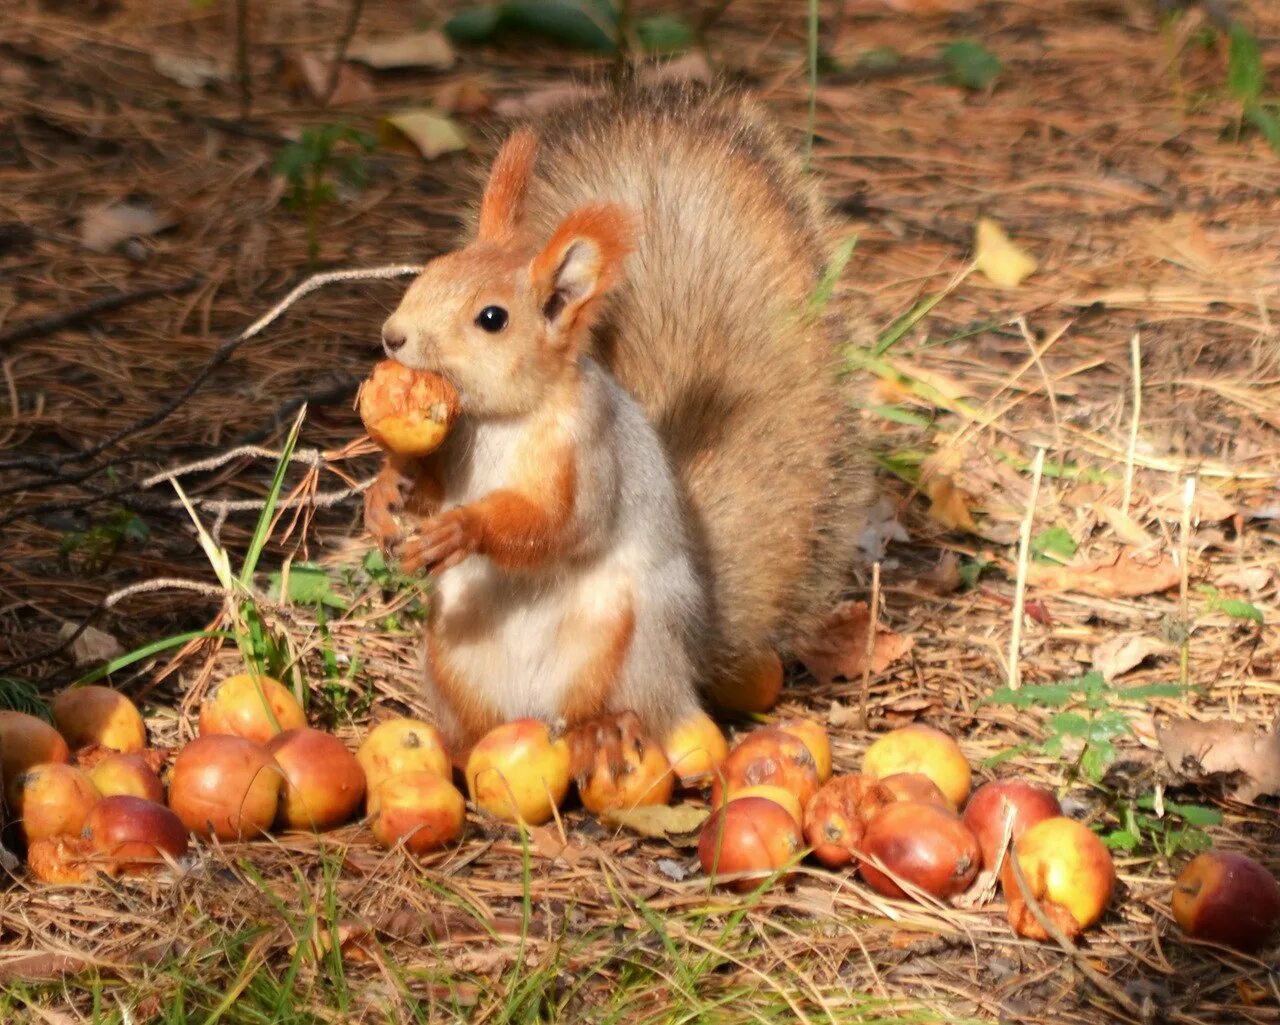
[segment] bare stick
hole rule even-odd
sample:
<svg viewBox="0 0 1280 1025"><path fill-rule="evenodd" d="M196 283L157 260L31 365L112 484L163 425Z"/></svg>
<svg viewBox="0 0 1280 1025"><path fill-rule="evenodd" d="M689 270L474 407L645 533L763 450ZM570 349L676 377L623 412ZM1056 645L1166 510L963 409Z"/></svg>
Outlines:
<svg viewBox="0 0 1280 1025"><path fill-rule="evenodd" d="M860 698L860 713L861 727L865 730L869 725L869 691L878 625L880 601L880 582L881 564L877 560L873 565L872 587L869 604L868 626Z"/></svg>
<svg viewBox="0 0 1280 1025"><path fill-rule="evenodd" d="M1026 514L1020 529L1016 584L1007 672L1008 687L1013 690L1019 689L1021 683L1020 664L1020 648L1025 600L1026 582L1031 534L1042 476L1045 453L1044 448L1038 448L1033 462L1031 491Z"/></svg>
<svg viewBox="0 0 1280 1025"><path fill-rule="evenodd" d="M0 347L9 345L35 337L45 336L71 324L136 303L162 296L183 294L197 288L203 279L191 278L181 282L151 286L125 292L115 292L75 308L26 322L0 333Z"/></svg>
<svg viewBox="0 0 1280 1025"><path fill-rule="evenodd" d="M1180 645L1180 671L1179 682L1185 689L1189 683L1189 654L1190 628L1188 606L1191 517L1196 487L1196 476L1187 477L1184 488L1181 516L1179 544L1180 580L1179 603L1179 616L1183 633Z"/></svg>
<svg viewBox="0 0 1280 1025"><path fill-rule="evenodd" d="M1139 1020L1147 1019L1140 1006L1116 984L1092 966L1066 935L1045 913L1030 889L1017 857L1016 843L1009 852L1008 863L1025 904L1036 921L1045 932L1073 961L1079 970L1102 992L1115 1001L1129 1013Z"/></svg>
<svg viewBox="0 0 1280 1025"><path fill-rule="evenodd" d="M1131 339L1132 384L1133 389L1131 426L1126 456L1122 510L1125 515L1129 515L1134 475L1136 451L1141 413L1142 388L1141 383L1141 350L1139 333L1135 332Z"/></svg>

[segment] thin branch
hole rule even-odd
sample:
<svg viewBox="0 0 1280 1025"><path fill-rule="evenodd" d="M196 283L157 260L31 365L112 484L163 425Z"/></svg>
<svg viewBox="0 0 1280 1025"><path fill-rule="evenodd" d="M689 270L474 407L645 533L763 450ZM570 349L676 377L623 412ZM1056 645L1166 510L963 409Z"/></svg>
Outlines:
<svg viewBox="0 0 1280 1025"><path fill-rule="evenodd" d="M352 0L347 20L334 55L327 82L319 104L327 108L338 85L342 67L351 42L359 25L364 6L364 0Z"/></svg>
<svg viewBox="0 0 1280 1025"><path fill-rule="evenodd" d="M1026 513L1020 529L1016 583L1013 607L1007 676L1007 685L1012 690L1018 689L1021 683L1020 666L1020 650L1030 543L1043 470L1045 450L1038 447L1033 463L1031 492Z"/></svg>
<svg viewBox="0 0 1280 1025"><path fill-rule="evenodd" d="M0 348L33 338L45 336L54 333L62 328L110 311L162 296L183 294L193 290L204 282L199 278L191 278L184 281L146 287L126 292L115 292L75 308L25 322L0 333Z"/></svg>

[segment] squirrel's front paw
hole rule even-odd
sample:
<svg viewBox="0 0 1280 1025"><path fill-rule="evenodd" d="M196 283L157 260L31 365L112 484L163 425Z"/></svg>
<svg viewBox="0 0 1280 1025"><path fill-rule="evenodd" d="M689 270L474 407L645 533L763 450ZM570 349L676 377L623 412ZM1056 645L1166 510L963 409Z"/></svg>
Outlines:
<svg viewBox="0 0 1280 1025"><path fill-rule="evenodd" d="M389 466L385 466L364 494L364 520L365 528L382 551L390 551L405 533L400 517L413 487L413 480Z"/></svg>
<svg viewBox="0 0 1280 1025"><path fill-rule="evenodd" d="M595 716L572 725L566 734L571 760L571 772L575 780L581 781L590 776L597 766L607 767L614 776L620 776L627 771L628 762L626 752L630 750L639 750L648 740L638 716L632 710Z"/></svg>
<svg viewBox="0 0 1280 1025"><path fill-rule="evenodd" d="M438 573L457 565L478 550L481 538L477 518L465 507L458 507L428 520L398 547L399 563L405 572L416 572L425 568Z"/></svg>

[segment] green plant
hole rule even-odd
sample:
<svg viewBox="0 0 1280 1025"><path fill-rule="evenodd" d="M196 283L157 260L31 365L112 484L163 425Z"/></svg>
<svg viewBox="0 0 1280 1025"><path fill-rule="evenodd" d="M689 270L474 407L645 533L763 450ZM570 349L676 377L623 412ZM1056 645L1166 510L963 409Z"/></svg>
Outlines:
<svg viewBox="0 0 1280 1025"><path fill-rule="evenodd" d="M955 84L973 90L983 90L993 83L1004 67L999 58L979 42L969 39L962 39L949 44L942 49L940 56L948 71L948 79Z"/></svg>
<svg viewBox="0 0 1280 1025"><path fill-rule="evenodd" d="M1193 854L1209 849L1213 841L1204 828L1219 825L1224 817L1217 810L1194 804L1184 804L1165 799L1159 803L1154 795L1145 795L1114 809L1121 823L1120 827L1100 834L1109 848L1131 852L1145 845L1149 846L1165 859L1171 859L1182 853Z"/></svg>
<svg viewBox="0 0 1280 1025"><path fill-rule="evenodd" d="M1132 705L1157 697L1178 697L1186 689L1177 684L1155 684L1118 688L1108 684L1100 672L1094 671L1078 678L1054 684L1026 685L1018 689L1000 688L984 699L984 703L1020 709L1057 709L1044 721L1044 739L1037 744L1018 745L987 760L988 765L998 764L1029 750L1058 758L1077 746L1075 759L1068 773L1068 781L1079 777L1093 784L1100 783L1117 755L1114 742L1119 738L1134 734Z"/></svg>
<svg viewBox="0 0 1280 1025"><path fill-rule="evenodd" d="M1226 598L1222 597L1216 588L1209 585L1198 585L1196 590L1205 597L1204 612L1220 612L1231 618L1254 623L1260 630L1264 625L1264 617L1262 611L1255 605L1242 599Z"/></svg>
<svg viewBox="0 0 1280 1025"><path fill-rule="evenodd" d="M508 0L502 3L465 9L454 14L444 25L444 30L456 43L473 44L487 42L501 35L535 36L563 46L601 53L619 54L634 49L648 53L671 53L687 49L697 40L704 25L694 26L679 12L657 12L631 21L629 0Z"/></svg>
<svg viewBox="0 0 1280 1025"><path fill-rule="evenodd" d="M1265 74L1258 40L1249 29L1239 22L1233 22L1230 28L1227 76L1228 91L1241 105L1241 122L1251 124L1264 138L1274 152L1280 155L1280 116L1276 114L1275 103L1265 97Z"/></svg>
<svg viewBox="0 0 1280 1025"><path fill-rule="evenodd" d="M50 710L42 699L35 685L29 681L10 677L0 677L0 709L21 712L37 717L47 722L51 722Z"/></svg>
<svg viewBox="0 0 1280 1025"><path fill-rule="evenodd" d="M319 213L321 208L337 200L336 179L357 187L363 186L366 175L365 155L373 150L376 140L369 134L342 125L323 125L304 129L299 139L284 148L275 160L274 171L285 178L290 188L284 200L289 207L303 211L306 221L309 262L315 264L319 252Z"/></svg>
<svg viewBox="0 0 1280 1025"><path fill-rule="evenodd" d="M70 565L74 556L79 556L81 573L96 573L106 569L119 551L128 543L143 544L150 538L150 531L146 523L130 510L123 508L115 508L101 521L85 531L67 533L59 545L59 556L65 565Z"/></svg>

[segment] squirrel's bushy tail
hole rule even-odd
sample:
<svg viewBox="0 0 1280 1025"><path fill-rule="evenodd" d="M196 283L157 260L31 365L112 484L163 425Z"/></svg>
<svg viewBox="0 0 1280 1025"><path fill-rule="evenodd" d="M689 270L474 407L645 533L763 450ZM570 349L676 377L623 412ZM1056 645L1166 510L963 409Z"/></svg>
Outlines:
<svg viewBox="0 0 1280 1025"><path fill-rule="evenodd" d="M771 647L782 647L832 606L847 580L870 493L868 462L848 422L849 393L837 380L837 349L831 323L809 309L828 254L823 209L793 150L748 101L724 90L695 87L629 88L606 99L589 101L538 127L540 150L526 208L533 228L547 234L567 211L585 202L619 201L639 212L642 228L623 283L613 292L597 333L597 355L640 402L664 441L684 488L698 558L710 584L710 643L697 652L710 679L727 677Z"/></svg>

